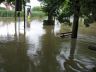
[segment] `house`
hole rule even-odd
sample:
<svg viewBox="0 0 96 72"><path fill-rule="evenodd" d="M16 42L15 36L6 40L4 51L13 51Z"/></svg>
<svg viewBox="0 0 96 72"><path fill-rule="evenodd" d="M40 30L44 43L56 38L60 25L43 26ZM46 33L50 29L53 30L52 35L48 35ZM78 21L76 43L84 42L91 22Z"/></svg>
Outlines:
<svg viewBox="0 0 96 72"><path fill-rule="evenodd" d="M11 2L12 3L2 2L0 5L0 7L2 7L8 10L14 10L15 9L15 5Z"/></svg>

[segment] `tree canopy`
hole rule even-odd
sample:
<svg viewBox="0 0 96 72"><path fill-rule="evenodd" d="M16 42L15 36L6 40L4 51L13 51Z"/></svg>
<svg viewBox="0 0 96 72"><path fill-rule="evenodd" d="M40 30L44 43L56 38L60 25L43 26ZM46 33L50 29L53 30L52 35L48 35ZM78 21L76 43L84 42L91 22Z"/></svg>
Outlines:
<svg viewBox="0 0 96 72"><path fill-rule="evenodd" d="M96 0L86 0L88 1L84 0L81 0L80 3L81 7L80 14L85 20L85 22L84 20L85 24L91 23L95 21L96 21Z"/></svg>
<svg viewBox="0 0 96 72"><path fill-rule="evenodd" d="M41 1L43 11L48 14L48 17L52 19L53 16L55 16L56 17L58 13L59 9L59 7L63 4L64 0L39 0L37 1ZM52 17L50 17L51 15Z"/></svg>

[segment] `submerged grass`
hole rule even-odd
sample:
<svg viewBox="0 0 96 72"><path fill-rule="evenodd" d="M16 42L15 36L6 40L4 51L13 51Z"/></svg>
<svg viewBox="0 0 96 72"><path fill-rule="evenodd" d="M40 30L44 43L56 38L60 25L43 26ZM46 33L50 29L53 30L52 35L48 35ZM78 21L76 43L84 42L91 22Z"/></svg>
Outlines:
<svg viewBox="0 0 96 72"><path fill-rule="evenodd" d="M96 36L96 22L93 23L89 25L91 26L87 27L83 24L81 23L79 26L79 33L87 35L92 35Z"/></svg>
<svg viewBox="0 0 96 72"><path fill-rule="evenodd" d="M95 22L89 25L91 26L87 27L86 27L83 22L84 21L80 21L79 24L78 33L81 34L91 36L95 36L96 38L96 22ZM72 31L72 26L68 26L68 25L61 24L61 28L60 32L68 32Z"/></svg>
<svg viewBox="0 0 96 72"><path fill-rule="evenodd" d="M71 32L72 30L72 26L67 25L63 24L61 24L61 28L60 32Z"/></svg>

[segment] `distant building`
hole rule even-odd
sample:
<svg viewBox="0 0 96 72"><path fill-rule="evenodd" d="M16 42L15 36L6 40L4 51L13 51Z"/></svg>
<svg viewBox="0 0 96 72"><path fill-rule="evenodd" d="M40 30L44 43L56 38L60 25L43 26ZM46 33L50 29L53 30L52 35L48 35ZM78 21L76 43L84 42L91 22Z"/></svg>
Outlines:
<svg viewBox="0 0 96 72"><path fill-rule="evenodd" d="M5 2L2 2L0 5L0 7L6 8Z"/></svg>
<svg viewBox="0 0 96 72"><path fill-rule="evenodd" d="M15 5L12 4L12 1L11 3L3 2L0 4L0 7L2 7L8 10L14 10L15 9Z"/></svg>

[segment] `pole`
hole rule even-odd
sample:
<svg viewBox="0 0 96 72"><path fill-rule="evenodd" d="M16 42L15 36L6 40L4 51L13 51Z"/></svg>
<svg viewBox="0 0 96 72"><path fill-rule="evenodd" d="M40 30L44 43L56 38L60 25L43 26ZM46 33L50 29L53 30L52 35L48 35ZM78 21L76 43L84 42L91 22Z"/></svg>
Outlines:
<svg viewBox="0 0 96 72"><path fill-rule="evenodd" d="M24 12L24 31L25 29L25 0L23 0L23 4Z"/></svg>
<svg viewBox="0 0 96 72"><path fill-rule="evenodd" d="M16 15L17 14L16 9L16 0L15 0L15 16L14 14L15 18L15 37L17 34L17 30L16 19L17 16Z"/></svg>

